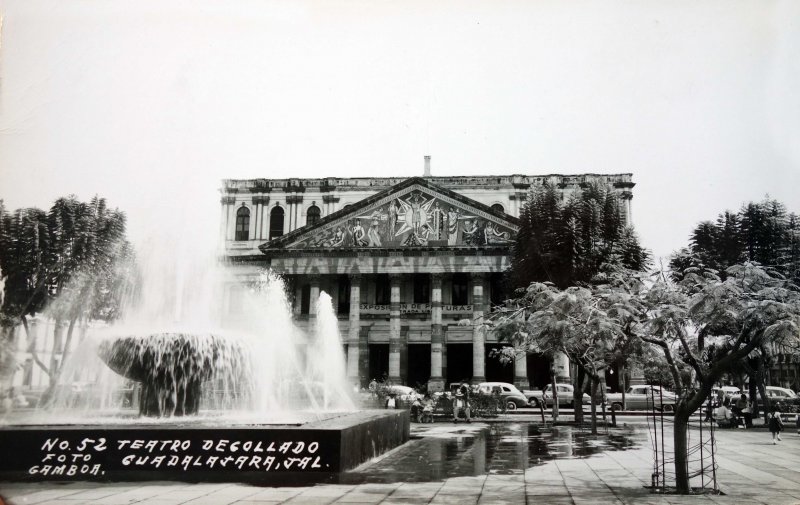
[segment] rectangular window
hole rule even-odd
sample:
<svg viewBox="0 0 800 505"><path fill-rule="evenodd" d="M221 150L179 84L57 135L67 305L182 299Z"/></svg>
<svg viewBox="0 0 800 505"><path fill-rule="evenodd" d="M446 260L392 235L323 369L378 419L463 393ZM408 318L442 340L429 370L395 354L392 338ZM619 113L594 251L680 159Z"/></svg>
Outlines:
<svg viewBox="0 0 800 505"><path fill-rule="evenodd" d="M468 305L468 299L469 277L465 274L454 274L452 278L452 288L451 286L452 302L453 305Z"/></svg>
<svg viewBox="0 0 800 505"><path fill-rule="evenodd" d="M414 303L418 303L422 304L426 303L430 303L430 276L427 274L417 274L413 276L413 295Z"/></svg>
<svg viewBox="0 0 800 505"><path fill-rule="evenodd" d="M381 274L376 276L375 287L375 304L380 305L386 305L390 304L390 282L388 274Z"/></svg>

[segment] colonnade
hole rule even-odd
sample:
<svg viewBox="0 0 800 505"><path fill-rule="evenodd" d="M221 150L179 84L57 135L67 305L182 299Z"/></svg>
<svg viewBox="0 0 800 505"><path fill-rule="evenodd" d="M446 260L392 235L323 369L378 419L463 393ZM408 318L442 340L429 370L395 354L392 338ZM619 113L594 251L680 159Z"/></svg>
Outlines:
<svg viewBox="0 0 800 505"><path fill-rule="evenodd" d="M487 335L483 322L484 316L488 314L488 274L483 272L471 273L472 310L470 323L472 334L472 383L486 382L486 351ZM368 358L369 333L361 330L362 274L350 274L349 324L346 337L347 349L347 376L353 383L361 382L361 369ZM446 359L446 346L443 321L442 273L431 273L430 278L430 375L428 386L431 391L443 390L446 385L443 372ZM401 307L403 274L389 274L389 346L388 379L394 383L402 383L401 357L405 343L401 334L402 322ZM530 388L526 352L518 352L514 364L514 384L525 389ZM561 355L553 362L556 374L560 379L569 380L569 364L566 356ZM317 300L320 290L320 278L313 275L310 279L310 300ZM316 308L312 302L309 307L309 318L316 318Z"/></svg>

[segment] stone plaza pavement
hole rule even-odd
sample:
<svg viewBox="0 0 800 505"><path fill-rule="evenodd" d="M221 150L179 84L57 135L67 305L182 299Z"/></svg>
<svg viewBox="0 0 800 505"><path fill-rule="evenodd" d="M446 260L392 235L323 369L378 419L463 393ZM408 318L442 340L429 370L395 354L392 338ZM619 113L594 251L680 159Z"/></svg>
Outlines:
<svg viewBox="0 0 800 505"><path fill-rule="evenodd" d="M644 486L649 485L653 467L652 448L646 423L626 419L627 427L609 430L612 437L593 437L584 431L571 428L557 428L559 437L540 438L539 427L515 420L505 423L492 423L413 425L410 443L345 474L339 484L321 484L304 487L263 487L241 484L195 484L164 482L128 483L0 483L0 495L8 504L102 504L113 505L137 503L152 505L307 504L600 504L800 504L800 436L794 430L784 434L782 442L773 446L770 434L763 429L717 431L718 483L723 495L684 496L652 494ZM665 436L668 442L672 433L668 429Z"/></svg>

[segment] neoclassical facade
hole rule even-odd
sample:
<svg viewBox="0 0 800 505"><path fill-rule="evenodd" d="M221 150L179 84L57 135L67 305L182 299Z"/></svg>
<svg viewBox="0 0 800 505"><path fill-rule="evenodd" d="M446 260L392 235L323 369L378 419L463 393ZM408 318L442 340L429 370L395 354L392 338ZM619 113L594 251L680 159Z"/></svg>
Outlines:
<svg viewBox="0 0 800 505"><path fill-rule="evenodd" d="M592 182L608 184L620 194L624 215L629 219L633 185L631 174L581 175L431 177L399 178L388 177L346 178L225 180L222 187L220 236L226 258L245 282L267 267L282 275L290 288L295 319L302 328L312 324L317 314L314 302L322 289L331 295L346 350L348 377L361 385L386 375L392 382L413 385L427 384L431 390L440 390L447 384L465 379L508 381L525 388L546 384L552 365L540 355L518 356L514 364L504 366L492 353L503 345L479 324L485 315L506 296L503 273L509 268L512 243L518 230L518 215L532 185L550 182L566 194ZM558 376L568 378L569 368L565 358L554 363ZM230 285L225 309L231 312L238 286Z"/></svg>

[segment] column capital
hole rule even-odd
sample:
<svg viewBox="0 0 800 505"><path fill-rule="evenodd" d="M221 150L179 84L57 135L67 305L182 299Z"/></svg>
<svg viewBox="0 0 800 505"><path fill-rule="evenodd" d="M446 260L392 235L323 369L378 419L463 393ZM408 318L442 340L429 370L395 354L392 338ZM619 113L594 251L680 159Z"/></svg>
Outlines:
<svg viewBox="0 0 800 505"><path fill-rule="evenodd" d="M395 284L400 282L402 278L402 274L398 273L390 273L389 275L390 283Z"/></svg>
<svg viewBox="0 0 800 505"><path fill-rule="evenodd" d="M222 197L221 198L221 204L234 205L235 201L236 200L234 196L224 196Z"/></svg>
<svg viewBox="0 0 800 505"><path fill-rule="evenodd" d="M434 288L441 288L443 278L443 274L441 273L431 273L430 276L431 282L431 286Z"/></svg>
<svg viewBox="0 0 800 505"><path fill-rule="evenodd" d="M348 274L348 277L352 283L350 284L360 282L362 278L362 274L359 272L352 272Z"/></svg>

